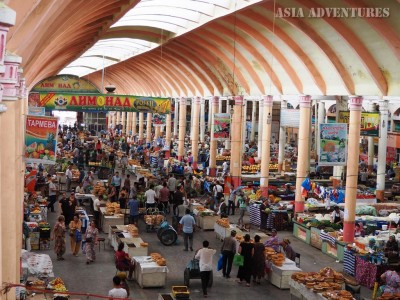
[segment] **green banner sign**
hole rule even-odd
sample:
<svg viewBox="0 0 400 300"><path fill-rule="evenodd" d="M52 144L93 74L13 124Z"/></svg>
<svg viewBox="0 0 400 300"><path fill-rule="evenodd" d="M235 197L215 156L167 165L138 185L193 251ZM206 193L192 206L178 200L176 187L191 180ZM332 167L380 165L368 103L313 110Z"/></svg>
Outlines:
<svg viewBox="0 0 400 300"><path fill-rule="evenodd" d="M166 98L145 97L139 96L110 94L80 93L59 93L47 92L45 93L30 93L29 98L29 106L44 107L48 110L82 111L115 111L138 112L145 112L163 114L169 114L171 111L171 103L170 99Z"/></svg>

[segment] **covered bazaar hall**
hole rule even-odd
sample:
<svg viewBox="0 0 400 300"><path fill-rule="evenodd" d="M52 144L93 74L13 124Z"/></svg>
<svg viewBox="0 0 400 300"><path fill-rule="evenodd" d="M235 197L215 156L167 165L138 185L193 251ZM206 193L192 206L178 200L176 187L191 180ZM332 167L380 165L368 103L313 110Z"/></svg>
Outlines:
<svg viewBox="0 0 400 300"><path fill-rule="evenodd" d="M127 298L132 299L252 299L259 296L268 299L400 299L400 204L400 3L396 0L0 0L0 265L1 299Z"/></svg>

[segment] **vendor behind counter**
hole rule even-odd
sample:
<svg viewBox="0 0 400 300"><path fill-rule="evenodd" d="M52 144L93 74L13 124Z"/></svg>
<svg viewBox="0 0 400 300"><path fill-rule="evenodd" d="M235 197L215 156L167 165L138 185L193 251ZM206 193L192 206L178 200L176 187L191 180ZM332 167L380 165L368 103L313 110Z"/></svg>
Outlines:
<svg viewBox="0 0 400 300"><path fill-rule="evenodd" d="M344 212L340 210L339 206L335 206L330 218L332 223L339 224L343 224L344 216Z"/></svg>

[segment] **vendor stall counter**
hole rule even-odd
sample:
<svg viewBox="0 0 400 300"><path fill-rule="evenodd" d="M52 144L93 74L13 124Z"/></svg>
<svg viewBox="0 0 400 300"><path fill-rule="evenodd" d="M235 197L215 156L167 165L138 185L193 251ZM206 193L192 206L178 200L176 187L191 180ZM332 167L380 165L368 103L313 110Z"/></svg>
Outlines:
<svg viewBox="0 0 400 300"><path fill-rule="evenodd" d="M276 266L276 265L269 262L267 263L270 264L269 269L270 271L268 275L269 280L272 284L281 289L290 289L289 281L291 277L292 274L296 272L301 272L302 270L296 266L295 262L286 258L285 261L282 266Z"/></svg>
<svg viewBox="0 0 400 300"><path fill-rule="evenodd" d="M216 223L214 225L214 229L216 236L217 239L223 240L225 237L230 236L232 230L235 230L238 236L239 235L244 235L242 231L238 228L237 229L236 225L230 224L231 225L227 228L224 227Z"/></svg>
<svg viewBox="0 0 400 300"><path fill-rule="evenodd" d="M298 221L293 221L293 235L297 238L308 244L310 244L311 238L311 232L310 228L307 227L301 223L297 222Z"/></svg>
<svg viewBox="0 0 400 300"><path fill-rule="evenodd" d="M154 287L165 287L166 281L168 270L167 266L160 266L155 262L153 260L150 256L135 256L131 259L135 265L135 269L134 274L135 279L141 288Z"/></svg>
<svg viewBox="0 0 400 300"><path fill-rule="evenodd" d="M289 280L289 284L291 297L291 299L293 295L296 299L305 300L326 300L326 298L322 296L322 293L316 293L311 289L307 289L305 285L297 282L290 278Z"/></svg>
<svg viewBox="0 0 400 300"><path fill-rule="evenodd" d="M214 225L217 219L221 218L217 215L211 210L207 209L203 211L199 211L195 209L194 208L193 213L195 215L196 225L200 227L201 229L206 230L214 230Z"/></svg>
<svg viewBox="0 0 400 300"><path fill-rule="evenodd" d="M104 207L100 207L101 217L102 230L104 233L108 233L109 231L110 226L117 225L123 225L124 223L124 215L120 216L114 216L116 215L108 216L106 214L106 208Z"/></svg>

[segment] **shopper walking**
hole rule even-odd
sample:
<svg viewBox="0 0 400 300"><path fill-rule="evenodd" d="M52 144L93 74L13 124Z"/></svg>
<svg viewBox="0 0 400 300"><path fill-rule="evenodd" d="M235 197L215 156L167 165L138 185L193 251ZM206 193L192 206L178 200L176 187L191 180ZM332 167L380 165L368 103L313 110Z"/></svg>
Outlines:
<svg viewBox="0 0 400 300"><path fill-rule="evenodd" d="M252 273L252 258L254 254L254 246L250 241L250 235L246 234L244 238L244 242L240 243L238 253L242 255L244 259L244 261L243 266L240 266L238 271L237 278L239 279L238 282L240 284L244 281L246 281L246 286L249 287L250 285L250 281Z"/></svg>
<svg viewBox="0 0 400 300"><path fill-rule="evenodd" d="M167 182L168 187L169 191L169 197L171 204L174 200L174 194L176 190L177 185L177 181L173 174L170 174L170 176Z"/></svg>
<svg viewBox="0 0 400 300"><path fill-rule="evenodd" d="M237 193L234 188L233 186L230 190L230 194L228 200L228 215L233 215L234 215L235 211L235 207L236 193ZM230 213L231 211L231 214Z"/></svg>
<svg viewBox="0 0 400 300"><path fill-rule="evenodd" d="M65 173L66 177L66 190L68 193L71 189L72 175L73 177L72 172L72 165L69 165Z"/></svg>
<svg viewBox="0 0 400 300"><path fill-rule="evenodd" d="M133 224L138 225L139 213L139 203L136 197L129 199L128 205L130 212L130 224Z"/></svg>
<svg viewBox="0 0 400 300"><path fill-rule="evenodd" d="M51 239L55 242L54 246L54 250L57 256L57 260L64 260L63 256L66 250L66 246L65 233L66 229L65 224L65 220L64 216L60 215L53 229L53 234Z"/></svg>
<svg viewBox="0 0 400 300"><path fill-rule="evenodd" d="M244 215L247 209L247 205L245 200L244 198L244 194L241 190L239 193L239 195L237 195L237 200L239 208L240 213L238 221L238 224L237 224L239 228L243 229L244 224L243 217L244 219Z"/></svg>
<svg viewBox="0 0 400 300"><path fill-rule="evenodd" d="M180 229L182 230L184 239L184 251L188 251L188 248L190 248L190 251L193 251L193 235L194 227L196 224L195 220L192 215L191 217L190 211L191 210L187 208L184 215L179 222L180 224Z"/></svg>
<svg viewBox="0 0 400 300"><path fill-rule="evenodd" d="M236 252L236 241L235 237L236 235L236 231L232 229L230 236L224 238L223 243L221 248L222 258L222 265L223 277L228 278L230 278L230 272L231 272L234 255Z"/></svg>
<svg viewBox="0 0 400 300"><path fill-rule="evenodd" d="M120 188L121 190L121 186L122 180L120 176L119 177L119 172L117 171L112 178L112 179L111 183L114 184L116 191L116 195L118 199Z"/></svg>
<svg viewBox="0 0 400 300"><path fill-rule="evenodd" d="M253 282L260 284L261 282L261 278L263 278L265 274L265 260L266 260L264 252L265 248L263 244L263 243L260 242L260 237L259 235L255 235L254 240L254 245L253 266Z"/></svg>
<svg viewBox="0 0 400 300"><path fill-rule="evenodd" d="M213 265L213 257L217 251L214 249L209 248L209 243L206 239L204 242L203 240L203 248L199 249L195 254L195 258L199 260L200 273L202 285L203 295L205 297L207 297L207 289L212 271Z"/></svg>
<svg viewBox="0 0 400 300"><path fill-rule="evenodd" d="M147 191L146 191L144 196L146 200L145 207L146 205L146 209L151 208L157 207L156 206L156 200L155 202L156 195L155 191L153 189L153 185L152 183Z"/></svg>
<svg viewBox="0 0 400 300"><path fill-rule="evenodd" d="M57 200L57 188L53 181L53 180L51 177L51 175L48 175L49 191L49 203L47 207L47 208L51 210L51 212L55 212L54 205Z"/></svg>
<svg viewBox="0 0 400 300"><path fill-rule="evenodd" d="M97 244L98 233L98 229L97 229L94 221L92 220L90 223L89 228L86 230L85 235L85 242L86 240L85 247L86 257L87 259L86 264L88 264L94 262L96 258L95 247Z"/></svg>
<svg viewBox="0 0 400 300"><path fill-rule="evenodd" d="M74 256L78 256L79 251L81 244L81 237L82 223L79 218L79 214L75 214L72 221L71 221L69 225L70 243L71 251Z"/></svg>

